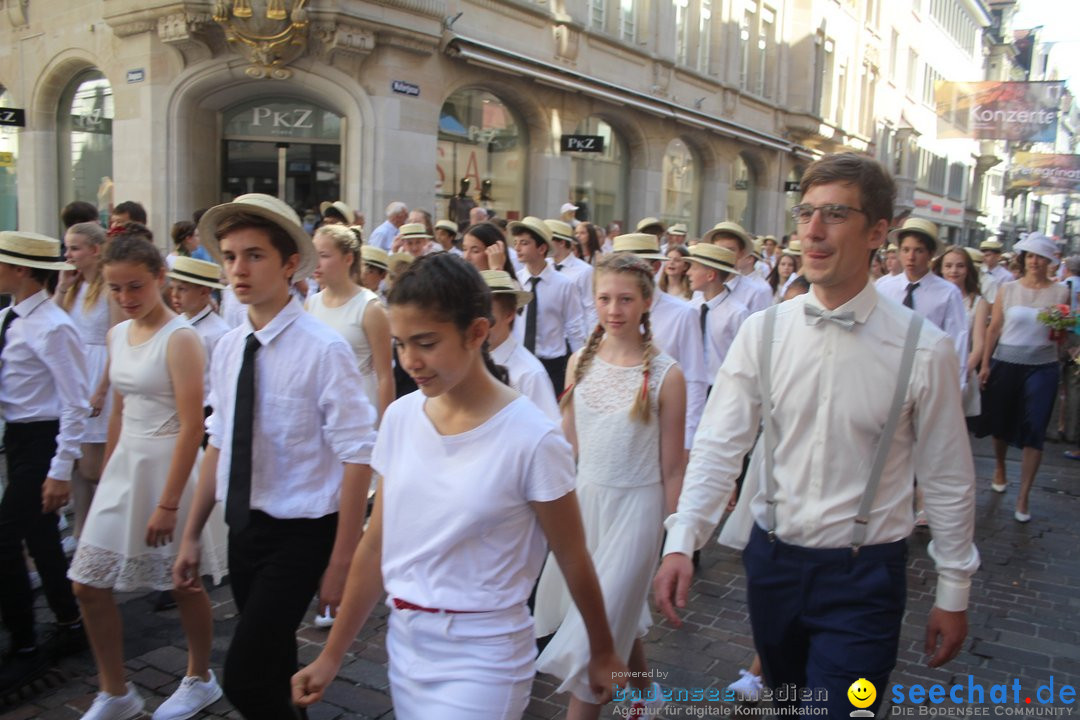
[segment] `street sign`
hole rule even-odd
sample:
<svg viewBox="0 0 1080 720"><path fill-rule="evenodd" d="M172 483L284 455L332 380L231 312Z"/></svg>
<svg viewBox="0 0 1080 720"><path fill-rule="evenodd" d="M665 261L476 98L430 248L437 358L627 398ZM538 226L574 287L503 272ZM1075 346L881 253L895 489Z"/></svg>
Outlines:
<svg viewBox="0 0 1080 720"><path fill-rule="evenodd" d="M800 181L785 181L784 184L784 192L798 192L800 189Z"/></svg>
<svg viewBox="0 0 1080 720"><path fill-rule="evenodd" d="M0 125L6 126L25 127L25 112L23 109L11 108L0 108Z"/></svg>
<svg viewBox="0 0 1080 720"><path fill-rule="evenodd" d="M392 80L391 87L393 92L413 97L418 97L420 94L420 89L418 85L398 80Z"/></svg>
<svg viewBox="0 0 1080 720"><path fill-rule="evenodd" d="M602 153L604 150L604 137L591 135L561 135L561 150L569 152L581 152Z"/></svg>
<svg viewBox="0 0 1080 720"><path fill-rule="evenodd" d="M143 82L145 79L145 70L141 67L136 69L128 70L126 74L126 80L128 84L133 84Z"/></svg>

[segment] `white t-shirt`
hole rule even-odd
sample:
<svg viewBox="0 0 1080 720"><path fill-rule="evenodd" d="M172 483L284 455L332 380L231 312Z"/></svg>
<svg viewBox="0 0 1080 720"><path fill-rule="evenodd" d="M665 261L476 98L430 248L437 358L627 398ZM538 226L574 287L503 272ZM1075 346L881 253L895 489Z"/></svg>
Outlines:
<svg viewBox="0 0 1080 720"><path fill-rule="evenodd" d="M542 567L547 543L530 503L553 501L574 490L575 469L571 448L552 422L529 399L520 396L476 429L450 436L440 435L424 411L425 396L419 390L392 402L383 417L371 465L383 478L382 580L389 595L426 607L452 610L497 611L525 604Z"/></svg>

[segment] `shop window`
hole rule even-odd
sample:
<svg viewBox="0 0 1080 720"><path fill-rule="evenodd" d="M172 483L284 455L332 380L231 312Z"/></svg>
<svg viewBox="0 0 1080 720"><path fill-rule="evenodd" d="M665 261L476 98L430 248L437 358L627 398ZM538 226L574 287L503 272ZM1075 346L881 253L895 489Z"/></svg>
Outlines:
<svg viewBox="0 0 1080 720"><path fill-rule="evenodd" d="M599 136L603 142L603 151L598 153L570 152L571 160L571 192L570 201L579 206L578 218L604 226L616 220L627 226L626 197L629 168L626 144L611 125L597 118L589 118L579 123L574 131L575 135Z"/></svg>
<svg viewBox="0 0 1080 720"><path fill-rule="evenodd" d="M743 157L739 155L734 163L732 176L733 180L728 196L727 219L737 222L750 232L754 233L757 187L757 179L752 167Z"/></svg>
<svg viewBox="0 0 1080 720"><path fill-rule="evenodd" d="M699 215L700 187L700 164L694 152L683 140L676 138L669 142L664 155L662 165L662 177L661 218L668 224L679 222L686 223L691 233L695 232Z"/></svg>
<svg viewBox="0 0 1080 720"><path fill-rule="evenodd" d="M106 221L112 204L114 102L110 83L99 70L92 69L83 72L72 79L61 95L58 110L57 122L59 201L61 207L70 202L78 200L96 204Z"/></svg>

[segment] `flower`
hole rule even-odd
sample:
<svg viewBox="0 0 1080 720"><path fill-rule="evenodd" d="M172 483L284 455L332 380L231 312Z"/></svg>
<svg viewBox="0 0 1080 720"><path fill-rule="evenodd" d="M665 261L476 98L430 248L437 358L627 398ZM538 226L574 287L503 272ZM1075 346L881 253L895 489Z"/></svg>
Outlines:
<svg viewBox="0 0 1080 720"><path fill-rule="evenodd" d="M1064 304L1057 304L1045 308L1038 313L1037 318L1039 322L1053 330L1062 331L1074 329L1077 325L1080 318L1072 313L1070 307Z"/></svg>

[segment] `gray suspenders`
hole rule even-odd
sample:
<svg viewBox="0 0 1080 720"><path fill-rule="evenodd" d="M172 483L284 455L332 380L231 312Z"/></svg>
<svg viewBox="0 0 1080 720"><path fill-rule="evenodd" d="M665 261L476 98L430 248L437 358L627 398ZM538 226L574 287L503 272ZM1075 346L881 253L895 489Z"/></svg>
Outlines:
<svg viewBox="0 0 1080 720"><path fill-rule="evenodd" d="M923 321L922 315L913 314L907 333L891 407L876 449L867 484L855 520L852 538L852 553L857 556L859 548L865 543L870 510L878 488L889 448L897 426L909 383L917 344ZM759 387L761 395L766 493L765 529L771 541L775 540L776 518L776 498L778 487L773 471L776 442L771 400L772 341L774 336L777 306L772 306L765 313L761 345L759 375Z"/></svg>

